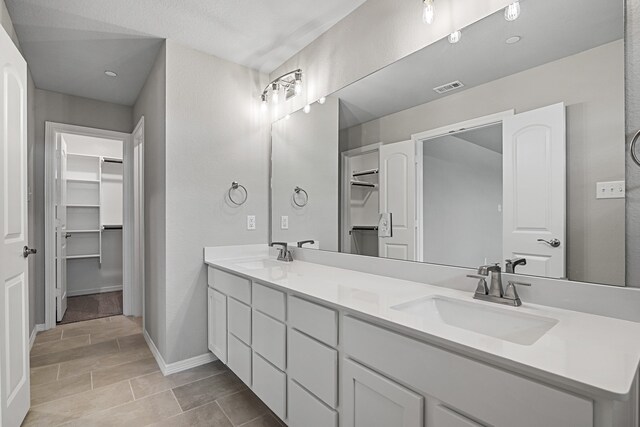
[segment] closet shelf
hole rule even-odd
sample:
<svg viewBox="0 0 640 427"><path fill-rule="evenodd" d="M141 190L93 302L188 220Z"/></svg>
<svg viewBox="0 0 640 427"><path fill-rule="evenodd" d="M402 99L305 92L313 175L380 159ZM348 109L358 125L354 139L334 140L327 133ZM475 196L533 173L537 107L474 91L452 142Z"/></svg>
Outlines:
<svg viewBox="0 0 640 427"><path fill-rule="evenodd" d="M377 188L378 186L379 185L372 183L355 180L351 180L351 185L354 186L358 187Z"/></svg>
<svg viewBox="0 0 640 427"><path fill-rule="evenodd" d="M101 230L93 229L87 229L83 230L65 230L69 233L97 233Z"/></svg>
<svg viewBox="0 0 640 427"><path fill-rule="evenodd" d="M376 169L372 169L360 171L354 171L352 175L353 177L357 177L376 174L380 173L378 168L374 168Z"/></svg>
<svg viewBox="0 0 640 427"><path fill-rule="evenodd" d="M111 224L109 225L102 225L102 229L105 230L120 230L124 227L121 225Z"/></svg>
<svg viewBox="0 0 640 427"><path fill-rule="evenodd" d="M349 230L349 234L350 234L355 231L376 231L378 230L378 226L352 226L350 232Z"/></svg>
<svg viewBox="0 0 640 427"><path fill-rule="evenodd" d="M81 255L75 255L67 256L66 259L83 259L96 258L100 258L100 254L85 254Z"/></svg>
<svg viewBox="0 0 640 427"><path fill-rule="evenodd" d="M67 204L66 207L77 208L98 208L101 206L98 204Z"/></svg>
<svg viewBox="0 0 640 427"><path fill-rule="evenodd" d="M67 178L67 182L80 183L96 183L96 184L100 182L100 180L94 179L81 179L71 178Z"/></svg>

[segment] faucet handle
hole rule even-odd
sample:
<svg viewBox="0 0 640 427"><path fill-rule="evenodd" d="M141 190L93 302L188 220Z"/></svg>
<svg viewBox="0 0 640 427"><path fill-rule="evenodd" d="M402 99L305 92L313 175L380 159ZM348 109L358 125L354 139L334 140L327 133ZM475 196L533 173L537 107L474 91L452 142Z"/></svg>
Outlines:
<svg viewBox="0 0 640 427"><path fill-rule="evenodd" d="M520 306L522 303L517 291L516 286L531 286L531 284L522 282L513 281L509 281L505 290L504 297L506 299L513 300L515 306Z"/></svg>
<svg viewBox="0 0 640 427"><path fill-rule="evenodd" d="M476 294L484 295L488 295L489 291L486 280L486 276L478 275L473 275L471 274L466 276L469 278L479 279L475 293Z"/></svg>

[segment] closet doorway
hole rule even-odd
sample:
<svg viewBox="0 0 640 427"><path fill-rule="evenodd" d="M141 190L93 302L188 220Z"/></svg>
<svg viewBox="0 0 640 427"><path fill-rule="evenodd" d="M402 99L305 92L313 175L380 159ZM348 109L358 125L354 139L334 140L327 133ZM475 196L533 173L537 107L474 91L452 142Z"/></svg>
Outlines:
<svg viewBox="0 0 640 427"><path fill-rule="evenodd" d="M143 190L143 119L131 134L50 122L46 122L45 188L45 327L49 329L60 323L69 323L120 314L142 316L143 287L142 260L143 224L142 200Z"/></svg>

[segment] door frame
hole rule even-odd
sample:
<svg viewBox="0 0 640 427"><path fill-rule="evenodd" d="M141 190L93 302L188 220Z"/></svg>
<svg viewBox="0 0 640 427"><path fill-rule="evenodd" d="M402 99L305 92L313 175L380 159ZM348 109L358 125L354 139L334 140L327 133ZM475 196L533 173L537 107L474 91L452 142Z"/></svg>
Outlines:
<svg viewBox="0 0 640 427"><path fill-rule="evenodd" d="M45 126L45 245L44 251L45 265L45 321L44 330L56 327L55 274L55 160L56 141L59 134L71 134L123 141L123 173L133 178L133 172L127 170L133 167L132 156L134 151L126 149L132 145L132 134L102 129L46 121ZM132 265L143 265L143 252L132 247L127 252L124 242L133 242L133 220L135 216L133 203L126 203L127 196L131 197L133 189L131 182L124 185L123 192L124 201L123 206L123 294L125 301L130 299L132 287L143 288L143 283L138 283L133 276ZM137 179L130 180L142 185L143 169L139 168ZM144 230L143 221L140 225L143 234ZM123 314L129 314L124 308L123 301ZM127 304L127 309L131 308Z"/></svg>
<svg viewBox="0 0 640 427"><path fill-rule="evenodd" d="M340 153L340 164L341 172L340 191L341 195L340 200L340 227L341 231L339 252L351 253L351 241L349 232L350 226L350 214L351 186L350 182L351 178L350 169L350 158L379 151L382 141L364 146L344 151Z"/></svg>
<svg viewBox="0 0 640 427"><path fill-rule="evenodd" d="M515 115L515 109L512 109L451 124L414 134L411 137L415 144L416 154L416 260L420 262L424 262L424 235L423 231L424 211L424 192L423 147L423 143L436 138L453 134L474 128L482 127L502 123L505 119Z"/></svg>

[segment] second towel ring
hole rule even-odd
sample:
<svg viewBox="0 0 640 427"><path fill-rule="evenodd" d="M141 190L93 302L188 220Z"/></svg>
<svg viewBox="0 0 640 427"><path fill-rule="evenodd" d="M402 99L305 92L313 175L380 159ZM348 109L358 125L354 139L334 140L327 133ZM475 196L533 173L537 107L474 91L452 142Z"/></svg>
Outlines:
<svg viewBox="0 0 640 427"><path fill-rule="evenodd" d="M298 186L297 185L294 189L294 193L292 197L293 202L296 206L300 207L304 207L308 204L309 198L308 194L305 190ZM304 193L304 202L299 204L295 197L301 193Z"/></svg>
<svg viewBox="0 0 640 427"><path fill-rule="evenodd" d="M239 206L243 205L247 200L248 197L248 193L247 188L235 181L233 181L228 191L228 195L229 199L234 205ZM232 192L239 189L241 188L244 193L244 198L239 202L233 199Z"/></svg>
<svg viewBox="0 0 640 427"><path fill-rule="evenodd" d="M640 159L637 154L636 151L636 144L638 140L639 138L640 140L640 129L634 136L631 141L630 147L630 151L632 158L637 165L640 166Z"/></svg>

